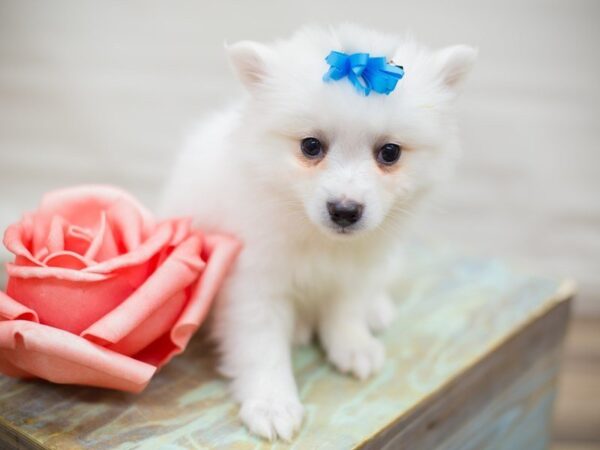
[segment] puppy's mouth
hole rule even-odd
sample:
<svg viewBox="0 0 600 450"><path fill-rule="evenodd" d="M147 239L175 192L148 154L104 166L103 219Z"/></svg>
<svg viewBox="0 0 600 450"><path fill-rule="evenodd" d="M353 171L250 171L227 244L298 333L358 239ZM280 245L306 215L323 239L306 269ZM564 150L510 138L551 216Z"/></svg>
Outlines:
<svg viewBox="0 0 600 450"><path fill-rule="evenodd" d="M333 229L337 234L344 235L350 235L354 233L356 231L355 228L351 227L346 227L334 226Z"/></svg>
<svg viewBox="0 0 600 450"><path fill-rule="evenodd" d="M347 239L360 233L362 227L357 224L346 226L341 226L333 223L329 223L326 227L329 234L342 239Z"/></svg>

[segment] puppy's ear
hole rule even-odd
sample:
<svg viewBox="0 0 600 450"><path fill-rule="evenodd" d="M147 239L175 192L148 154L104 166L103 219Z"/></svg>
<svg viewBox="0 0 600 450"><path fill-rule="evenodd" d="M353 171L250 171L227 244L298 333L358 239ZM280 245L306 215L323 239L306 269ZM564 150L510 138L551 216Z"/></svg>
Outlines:
<svg viewBox="0 0 600 450"><path fill-rule="evenodd" d="M254 89L263 82L267 75L269 61L272 57L272 50L265 45L251 41L241 41L230 45L224 44L232 65L236 72L238 77L245 87L250 90Z"/></svg>
<svg viewBox="0 0 600 450"><path fill-rule="evenodd" d="M435 63L437 67L438 75L442 82L448 87L453 90L457 90L461 87L462 83L471 69L477 57L478 51L471 47L464 45L458 45L444 48L436 52L435 56Z"/></svg>

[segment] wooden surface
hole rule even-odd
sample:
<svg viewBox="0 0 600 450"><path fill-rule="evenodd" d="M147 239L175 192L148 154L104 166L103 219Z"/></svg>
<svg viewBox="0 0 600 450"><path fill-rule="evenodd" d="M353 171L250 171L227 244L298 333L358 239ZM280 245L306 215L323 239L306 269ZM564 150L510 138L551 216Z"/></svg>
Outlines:
<svg viewBox="0 0 600 450"><path fill-rule="evenodd" d="M600 450L600 318L591 319L576 319L571 322L566 340L561 370L557 404L554 418L552 450Z"/></svg>
<svg viewBox="0 0 600 450"><path fill-rule="evenodd" d="M280 443L272 448L319 449L345 449L362 445L375 449L392 441L392 448L400 448L391 440L403 433L421 448L430 450L432 435L443 436L443 449L465 448L465 440L482 444L467 448L508 448L500 442L535 442L534 448L542 448L548 437L550 407L553 399L560 338L567 318L568 301L572 293L570 285L517 272L499 261L460 256L448 248L428 251L414 246L406 276L411 282L400 285L396 293L401 300L397 320L384 337L389 358L380 374L368 382L359 382L339 374L329 368L320 352L313 347L299 348L294 355L295 372L307 413L303 428L291 447ZM54 385L0 378L0 414L3 439L16 447L70 449L188 448L255 449L272 447L248 435L236 417L236 407L226 394L226 383L213 371L215 361L201 338L195 339L186 353L162 370L146 391L139 396L88 388Z"/></svg>
<svg viewBox="0 0 600 450"><path fill-rule="evenodd" d="M541 450L547 448L550 438L550 417L555 396L561 346L567 321L569 304L565 302L548 311L517 331L467 370L448 383L434 395L416 407L411 413L400 418L395 426L379 435L365 450L454 450L477 449L512 450L518 449Z"/></svg>

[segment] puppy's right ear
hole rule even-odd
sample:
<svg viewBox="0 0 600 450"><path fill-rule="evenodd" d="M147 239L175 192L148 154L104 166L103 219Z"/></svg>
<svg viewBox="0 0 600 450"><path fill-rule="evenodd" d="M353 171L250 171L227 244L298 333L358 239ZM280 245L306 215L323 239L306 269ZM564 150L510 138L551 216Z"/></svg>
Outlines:
<svg viewBox="0 0 600 450"><path fill-rule="evenodd" d="M272 50L265 45L251 41L241 41L230 45L224 44L232 65L236 72L238 77L247 89L253 90L265 80L270 59L272 58Z"/></svg>
<svg viewBox="0 0 600 450"><path fill-rule="evenodd" d="M460 88L467 75L472 68L478 55L478 51L471 47L464 45L456 45L439 50L435 55L436 66L442 81L449 89L456 91Z"/></svg>

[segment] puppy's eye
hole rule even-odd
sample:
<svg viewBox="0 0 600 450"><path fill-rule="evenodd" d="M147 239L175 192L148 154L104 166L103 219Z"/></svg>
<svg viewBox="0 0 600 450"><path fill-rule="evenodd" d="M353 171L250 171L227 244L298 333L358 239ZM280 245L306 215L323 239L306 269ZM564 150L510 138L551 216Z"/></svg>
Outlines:
<svg viewBox="0 0 600 450"><path fill-rule="evenodd" d="M301 140L301 149L304 156L310 159L317 159L322 157L324 153L323 144L316 138L312 137L308 137Z"/></svg>
<svg viewBox="0 0 600 450"><path fill-rule="evenodd" d="M376 159L378 163L384 165L389 166L395 164L399 160L401 153L401 148L399 145L392 143L388 143L380 147L376 155Z"/></svg>

